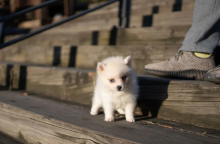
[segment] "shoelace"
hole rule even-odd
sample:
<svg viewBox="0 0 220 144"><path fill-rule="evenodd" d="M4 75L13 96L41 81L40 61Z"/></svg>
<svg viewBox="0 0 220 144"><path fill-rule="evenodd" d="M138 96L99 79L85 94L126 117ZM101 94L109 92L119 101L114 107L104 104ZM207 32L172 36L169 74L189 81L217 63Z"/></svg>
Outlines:
<svg viewBox="0 0 220 144"><path fill-rule="evenodd" d="M178 52L174 57L176 61L177 60L178 62L179 58L180 57L183 55L183 52L182 51ZM170 61L170 59L167 60Z"/></svg>

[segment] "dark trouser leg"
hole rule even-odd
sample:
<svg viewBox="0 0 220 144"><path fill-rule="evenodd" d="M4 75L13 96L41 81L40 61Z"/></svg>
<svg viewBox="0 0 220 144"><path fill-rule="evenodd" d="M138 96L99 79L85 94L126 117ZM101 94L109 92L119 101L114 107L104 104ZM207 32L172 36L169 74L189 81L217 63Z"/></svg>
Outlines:
<svg viewBox="0 0 220 144"><path fill-rule="evenodd" d="M193 20L192 25L185 38L182 46L179 51L188 51L197 52L210 53L212 54L219 42L220 34L220 0L196 0L195 3L194 11L193 16Z"/></svg>

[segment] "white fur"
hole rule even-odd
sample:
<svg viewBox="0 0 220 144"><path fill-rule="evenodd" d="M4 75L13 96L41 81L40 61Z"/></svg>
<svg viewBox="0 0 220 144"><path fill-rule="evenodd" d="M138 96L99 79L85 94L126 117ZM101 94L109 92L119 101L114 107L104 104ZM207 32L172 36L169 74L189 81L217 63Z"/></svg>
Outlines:
<svg viewBox="0 0 220 144"><path fill-rule="evenodd" d="M97 68L97 77L92 106L90 114L93 115L97 115L98 113L99 108L103 108L104 109L105 117L105 121L114 121L114 110L116 110L121 114L125 114L127 122L133 122L135 121L134 117L134 113L136 105L136 101L138 96L138 87L136 79L136 74L131 65L131 57L129 56L124 59L122 57L118 56L116 57L112 57L105 59L101 62L98 63ZM118 91L117 86L122 86L121 91ZM124 82L122 79L123 76L126 76L126 80ZM112 83L108 80L113 79L116 81Z"/></svg>

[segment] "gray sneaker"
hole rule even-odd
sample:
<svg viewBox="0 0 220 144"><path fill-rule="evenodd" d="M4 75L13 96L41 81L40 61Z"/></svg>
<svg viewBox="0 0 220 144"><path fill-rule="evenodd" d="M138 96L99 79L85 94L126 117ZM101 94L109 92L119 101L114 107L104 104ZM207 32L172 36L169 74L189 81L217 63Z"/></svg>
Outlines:
<svg viewBox="0 0 220 144"><path fill-rule="evenodd" d="M205 76L204 80L207 81L211 82L218 83L220 84L220 65L214 69L211 70L206 73Z"/></svg>
<svg viewBox="0 0 220 144"><path fill-rule="evenodd" d="M159 63L149 64L144 67L144 72L147 74L155 75L157 76L173 78L184 79L200 80L204 80L204 77L207 71L211 69L215 68L214 60L213 56L211 56L208 58L200 58L196 56L195 55L193 52L180 51L178 54L171 58L165 61Z"/></svg>

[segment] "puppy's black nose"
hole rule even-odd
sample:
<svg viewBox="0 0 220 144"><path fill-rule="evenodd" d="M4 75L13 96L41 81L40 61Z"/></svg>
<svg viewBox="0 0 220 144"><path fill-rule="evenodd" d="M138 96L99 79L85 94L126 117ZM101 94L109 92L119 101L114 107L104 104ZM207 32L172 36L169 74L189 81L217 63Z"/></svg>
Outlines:
<svg viewBox="0 0 220 144"><path fill-rule="evenodd" d="M121 90L122 86L117 86L117 89L120 90Z"/></svg>

